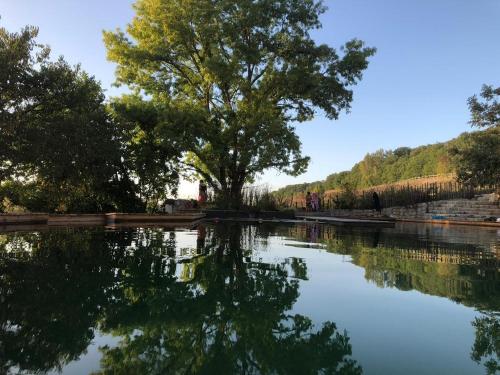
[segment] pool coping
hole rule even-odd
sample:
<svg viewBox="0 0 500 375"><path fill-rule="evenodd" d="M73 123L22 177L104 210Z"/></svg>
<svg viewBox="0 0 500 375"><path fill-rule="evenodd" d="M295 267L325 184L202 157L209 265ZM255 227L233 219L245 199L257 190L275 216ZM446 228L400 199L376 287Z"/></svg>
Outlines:
<svg viewBox="0 0 500 375"><path fill-rule="evenodd" d="M204 221L265 222L282 222L286 223L311 222L318 222L336 225L376 226L392 226L397 222L409 222L442 225L456 225L481 227L500 228L500 223L496 222L425 219L398 219L390 218L386 220L378 218L341 217L297 215L294 219L276 218L258 218L226 217L218 218L210 217L202 212L178 212L171 214L120 213L88 214L58 214L36 213L24 213L10 214L0 213L0 228L9 227L15 230L15 227L40 226L54 227L61 226L95 226L118 227L131 227L140 225L153 226L170 226L194 225Z"/></svg>
<svg viewBox="0 0 500 375"><path fill-rule="evenodd" d="M128 223L130 224L134 223L191 223L203 219L205 214L198 212L188 212L186 213L163 214L127 213L80 214L58 214L34 213L0 214L0 226L38 225L55 226L80 225L112 225Z"/></svg>

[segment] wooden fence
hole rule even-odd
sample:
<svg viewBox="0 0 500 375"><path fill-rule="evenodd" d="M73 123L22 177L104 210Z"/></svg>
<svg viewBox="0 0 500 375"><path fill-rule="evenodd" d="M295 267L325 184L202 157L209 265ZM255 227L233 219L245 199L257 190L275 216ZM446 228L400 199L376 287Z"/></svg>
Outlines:
<svg viewBox="0 0 500 375"><path fill-rule="evenodd" d="M343 209L370 209L374 207L373 198L373 191L377 192L382 207L409 206L420 203L443 200L460 199L471 199L477 195L492 193L499 190L499 186L486 186L476 187L455 182L447 182L443 183L433 183L416 186L407 185L390 187L383 190L368 189L355 191L342 191L337 194L328 194L320 193L320 209L327 210L340 208ZM277 197L278 205L282 207L301 209L306 206L304 193L297 193L289 197Z"/></svg>

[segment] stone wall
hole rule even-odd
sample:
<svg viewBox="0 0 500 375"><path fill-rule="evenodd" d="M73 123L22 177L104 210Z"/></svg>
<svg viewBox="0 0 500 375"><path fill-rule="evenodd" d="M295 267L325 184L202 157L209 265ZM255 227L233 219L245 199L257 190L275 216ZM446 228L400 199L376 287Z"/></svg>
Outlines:
<svg viewBox="0 0 500 375"><path fill-rule="evenodd" d="M440 220L440 219L462 221L484 221L487 219L500 218L500 205L494 194L487 194L471 199L466 199L448 200L422 203L407 207L394 207L383 209L383 214L392 217L399 219Z"/></svg>
<svg viewBox="0 0 500 375"><path fill-rule="evenodd" d="M336 209L325 212L310 212L306 215L313 216L323 216L327 215L337 217L364 218L376 218L384 216L404 220L444 220L467 221L483 221L493 218L500 218L500 207L498 197L493 194L486 194L470 199L466 199L448 200L422 203L410 206L384 208L381 214L373 210L358 210Z"/></svg>

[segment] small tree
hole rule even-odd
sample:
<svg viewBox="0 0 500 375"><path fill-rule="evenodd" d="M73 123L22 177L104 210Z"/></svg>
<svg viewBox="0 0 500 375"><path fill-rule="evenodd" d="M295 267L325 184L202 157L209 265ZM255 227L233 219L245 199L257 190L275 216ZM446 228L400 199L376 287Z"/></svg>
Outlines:
<svg viewBox="0 0 500 375"><path fill-rule="evenodd" d="M295 132L295 124L312 119L317 110L322 110L329 119L336 119L341 110L349 110L352 99L351 87L360 80L374 49L365 47L361 41L353 40L342 46L342 56L329 46L316 44L310 36L310 31L321 26L319 16L326 10L321 1L307 0L216 0L138 0L135 4L136 15L127 29L127 34L121 31L103 33L110 60L117 63L117 82L147 94L148 100L161 103L169 119L160 126L169 135L175 130L187 155L184 165L203 177L227 205L238 207L241 202L243 185L265 170L273 168L295 176L304 172L310 160L301 154L301 144Z"/></svg>
<svg viewBox="0 0 500 375"><path fill-rule="evenodd" d="M471 120L468 122L473 126L480 128L485 128L498 127L500 124L500 104L499 100L500 96L500 87L494 88L490 85L483 85L480 96L485 100L483 102L479 101L476 95L473 96L468 99L468 104L471 114Z"/></svg>
<svg viewBox="0 0 500 375"><path fill-rule="evenodd" d="M475 95L468 99L468 103L471 114L470 124L475 127L482 128L486 128L486 130L467 134L460 138L458 142L451 148L451 153L454 157L454 163L456 167L458 180L473 185L498 185L500 181L500 104L498 100L500 96L500 88L495 88L486 85L482 87L481 96L484 100L482 103Z"/></svg>

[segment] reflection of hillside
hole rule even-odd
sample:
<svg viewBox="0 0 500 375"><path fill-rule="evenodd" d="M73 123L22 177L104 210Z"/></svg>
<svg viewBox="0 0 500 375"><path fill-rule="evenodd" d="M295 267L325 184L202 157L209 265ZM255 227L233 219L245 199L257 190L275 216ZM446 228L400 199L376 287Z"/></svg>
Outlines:
<svg viewBox="0 0 500 375"><path fill-rule="evenodd" d="M304 241L309 241L317 239L321 242L329 241L334 242L338 239L345 243L351 241L369 247L381 247L412 252L414 255L406 254L410 257L415 256L423 260L429 256L429 261L445 261L444 258L440 260L439 255L447 256L451 263L464 264L473 263L482 259L500 259L500 254L496 251L500 243L500 239L495 230L464 227L441 227L437 226L431 227L423 225L407 224L399 224L395 229L389 228L356 228L314 225L299 225L289 228L288 233L292 238Z"/></svg>
<svg viewBox="0 0 500 375"><path fill-rule="evenodd" d="M467 231L461 230L432 232L432 228L404 226L394 229L359 229L314 225L302 225L289 228L288 236L302 241L313 240L326 245L327 251L350 255L354 264L365 268L365 277L381 287L395 287L402 290L417 290L427 294L442 296L467 305L489 310L500 310L500 279L498 254L492 251L497 241L495 232L487 231Z"/></svg>

